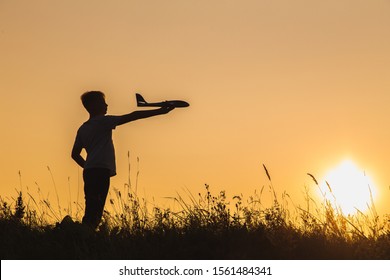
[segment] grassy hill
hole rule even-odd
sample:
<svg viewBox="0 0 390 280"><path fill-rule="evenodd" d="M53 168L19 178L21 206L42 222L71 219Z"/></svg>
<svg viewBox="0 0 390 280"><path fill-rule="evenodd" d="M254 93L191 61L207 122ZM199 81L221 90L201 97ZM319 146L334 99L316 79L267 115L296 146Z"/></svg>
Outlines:
<svg viewBox="0 0 390 280"><path fill-rule="evenodd" d="M102 222L98 230L94 231L73 220L69 216L61 221L51 223L44 219L53 209L45 212L26 207L22 192L13 204L2 201L0 211L0 251L1 259L232 259L390 259L390 222L386 217L380 218L372 207L369 214L358 213L354 216L345 216L327 200L313 210L296 207L294 216L276 197L271 207L265 207L261 204L259 196L255 195L244 202L242 197L236 196L229 200L223 191L214 196L210 191L210 187L206 185L205 192L197 197L190 196L188 203L179 195L175 199L182 209L177 211L155 207L149 212L140 199L130 192L126 194L117 193L117 199L106 202L117 206L115 213L105 212ZM50 203L44 204L50 209Z"/></svg>

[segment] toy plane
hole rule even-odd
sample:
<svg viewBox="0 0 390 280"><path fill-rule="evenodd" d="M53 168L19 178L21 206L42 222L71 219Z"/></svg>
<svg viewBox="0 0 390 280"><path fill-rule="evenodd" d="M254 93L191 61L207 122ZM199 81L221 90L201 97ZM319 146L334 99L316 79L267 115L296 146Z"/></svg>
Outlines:
<svg viewBox="0 0 390 280"><path fill-rule="evenodd" d="M169 106L178 108L187 107L189 106L189 103L185 102L187 101L177 100L169 100L161 102L151 103L146 102L144 98L138 93L136 93L137 106L140 107L164 107Z"/></svg>

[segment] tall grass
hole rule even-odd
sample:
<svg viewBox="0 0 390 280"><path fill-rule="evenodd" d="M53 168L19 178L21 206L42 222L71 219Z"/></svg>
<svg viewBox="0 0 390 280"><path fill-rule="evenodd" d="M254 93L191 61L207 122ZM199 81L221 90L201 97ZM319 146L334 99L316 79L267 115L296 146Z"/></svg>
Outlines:
<svg viewBox="0 0 390 280"><path fill-rule="evenodd" d="M79 224L63 218L61 208L52 207L49 201L41 195L38 185L38 197L18 191L17 196L11 203L1 199L0 218L0 246L2 258L56 258L87 259L102 258L107 259L136 258L141 259L160 258L207 259L384 259L390 259L390 224L388 216L378 217L373 200L367 213L358 211L356 215L344 215L340 207L335 206L323 195L322 201L316 201L306 190L304 206L296 205L286 192L278 196L267 168L263 165L269 184L263 187L248 198L238 195L228 196L225 191L213 192L209 185L205 185L203 190L196 195L187 190L169 198L178 206L175 210L154 205L150 207L147 201L137 195L138 177L135 186L131 185L130 176L122 191L113 188L108 198L101 225L97 231L92 231ZM76 221L81 219L82 206L77 203L77 212L73 214L69 205L63 210ZM272 204L264 205L263 199L265 188L272 194ZM312 179L315 186L319 188L318 182L313 174L308 174ZM331 194L333 188L328 184Z"/></svg>

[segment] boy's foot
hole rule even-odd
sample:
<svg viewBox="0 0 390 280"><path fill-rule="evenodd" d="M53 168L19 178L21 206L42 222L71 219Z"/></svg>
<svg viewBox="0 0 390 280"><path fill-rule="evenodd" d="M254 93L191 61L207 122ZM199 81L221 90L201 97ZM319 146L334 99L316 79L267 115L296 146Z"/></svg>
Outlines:
<svg viewBox="0 0 390 280"><path fill-rule="evenodd" d="M74 224L74 222L72 218L70 217L72 216L66 215L60 223L61 226L65 226Z"/></svg>

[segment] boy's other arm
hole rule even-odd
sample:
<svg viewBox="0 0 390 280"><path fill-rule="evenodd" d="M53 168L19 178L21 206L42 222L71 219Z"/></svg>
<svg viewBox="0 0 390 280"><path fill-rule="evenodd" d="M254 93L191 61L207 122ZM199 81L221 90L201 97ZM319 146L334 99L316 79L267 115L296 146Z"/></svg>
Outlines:
<svg viewBox="0 0 390 280"><path fill-rule="evenodd" d="M169 112L175 108L173 107L160 107L162 108L152 110L136 111L133 112L125 115L120 116L120 117L119 121L117 125L121 125L126 123L140 119L147 118L159 115L165 114Z"/></svg>
<svg viewBox="0 0 390 280"><path fill-rule="evenodd" d="M85 159L81 156L81 152L82 148L77 145L76 146L76 142L75 145L73 147L71 155L72 159L81 167L84 168L85 163Z"/></svg>

